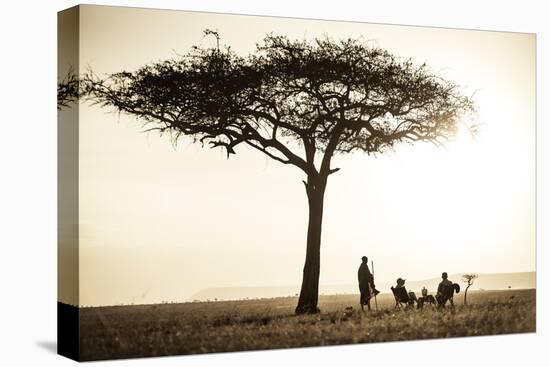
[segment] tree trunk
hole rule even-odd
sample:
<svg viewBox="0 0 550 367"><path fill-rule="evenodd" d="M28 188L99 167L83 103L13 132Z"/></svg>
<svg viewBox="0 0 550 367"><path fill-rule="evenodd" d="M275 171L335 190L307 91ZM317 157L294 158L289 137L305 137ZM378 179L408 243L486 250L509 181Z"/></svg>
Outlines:
<svg viewBox="0 0 550 367"><path fill-rule="evenodd" d="M464 297L464 305L467 305L467 296L468 288L471 286L469 285L468 285L465 290Z"/></svg>
<svg viewBox="0 0 550 367"><path fill-rule="evenodd" d="M326 185L326 178L318 175L314 176L310 175L306 184L306 191L308 199L309 209L306 258L303 270L303 277L299 300L295 312L296 314L313 313L318 313L319 310L317 306L318 302L319 280L320 270L320 253L323 207L323 202Z"/></svg>

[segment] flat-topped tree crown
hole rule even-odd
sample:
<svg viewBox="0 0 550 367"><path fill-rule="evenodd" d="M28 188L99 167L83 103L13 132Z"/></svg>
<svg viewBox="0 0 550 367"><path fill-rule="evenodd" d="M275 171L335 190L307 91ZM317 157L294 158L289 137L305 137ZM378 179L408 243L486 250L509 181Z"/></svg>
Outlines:
<svg viewBox="0 0 550 367"><path fill-rule="evenodd" d="M293 164L310 174L317 153L342 153L360 150L369 153L380 152L398 142L430 141L436 144L453 136L459 117L474 110L471 99L461 94L457 85L432 74L426 65L416 66L409 60L401 60L381 48L368 46L360 40L350 39L335 42L328 38L306 41L290 40L286 37L269 35L248 57L240 57L229 48L194 48L186 56L147 65L134 72L120 72L102 80L88 76L84 80L85 95L102 104L109 105L154 124L153 129L170 132L176 137L187 135L216 147L224 147L230 155L238 145L248 145L282 162ZM295 140L305 147L304 154L289 150L288 140Z"/></svg>
<svg viewBox="0 0 550 367"><path fill-rule="evenodd" d="M438 144L453 137L460 119L474 110L473 101L461 93L457 85L432 74L426 65L415 66L411 60L403 60L378 47L371 47L359 39L336 41L326 38L309 41L291 40L283 36L268 35L249 56L239 56L228 47L219 48L219 34L206 30L205 35L216 35L217 45L214 49L195 47L187 54L173 59L146 65L133 72L120 72L102 79L90 74L83 76L80 83L82 96L94 102L137 117L151 125L151 129L171 133L174 139L184 136L226 150L228 155L235 153L236 146L249 146L280 162L298 167L306 174L305 184L309 208L307 247L302 286L296 313L317 312L321 233L324 193L329 175L339 169L330 167L333 154L362 151L368 154L381 152L400 142L426 141Z"/></svg>

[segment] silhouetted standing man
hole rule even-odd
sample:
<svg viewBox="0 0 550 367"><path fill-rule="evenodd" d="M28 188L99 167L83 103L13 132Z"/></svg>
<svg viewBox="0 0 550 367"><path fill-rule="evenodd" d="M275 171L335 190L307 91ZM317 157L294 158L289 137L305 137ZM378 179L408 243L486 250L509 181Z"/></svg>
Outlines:
<svg viewBox="0 0 550 367"><path fill-rule="evenodd" d="M360 300L361 308L364 312L364 305L367 305L368 310L371 310L370 302L370 298L377 292L375 288L373 277L368 267L368 258L363 255L361 264L358 271L358 278L360 293Z"/></svg>

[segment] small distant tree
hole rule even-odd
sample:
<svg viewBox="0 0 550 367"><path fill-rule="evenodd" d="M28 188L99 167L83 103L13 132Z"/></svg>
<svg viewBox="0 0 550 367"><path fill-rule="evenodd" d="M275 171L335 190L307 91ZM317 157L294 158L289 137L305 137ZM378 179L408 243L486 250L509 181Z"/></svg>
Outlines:
<svg viewBox="0 0 550 367"><path fill-rule="evenodd" d="M83 98L138 118L161 133L169 133L175 141L182 136L226 150L228 157L242 147L253 149L283 164L296 167L301 171L309 208L305 259L302 282L296 313L318 313L321 237L325 190L330 176L340 169L332 166L332 156L358 152L377 155L401 143L429 142L439 146L454 137L458 122L475 109L472 99L464 95L456 84L432 73L426 65L416 65L409 59L401 59L378 47L371 47L358 38L336 41L326 38L311 41L291 40L284 36L268 35L249 56L236 55L229 47L220 47L218 33L207 30L204 35L215 35L217 40L215 48L195 47L188 53L179 57L143 66L133 72L123 71L101 78L88 73L80 81Z"/></svg>
<svg viewBox="0 0 550 367"><path fill-rule="evenodd" d="M466 286L464 294L464 304L467 305L467 295L468 289L474 284L475 278L476 280L479 276L476 274L463 274L462 277L462 282L466 283L467 286Z"/></svg>

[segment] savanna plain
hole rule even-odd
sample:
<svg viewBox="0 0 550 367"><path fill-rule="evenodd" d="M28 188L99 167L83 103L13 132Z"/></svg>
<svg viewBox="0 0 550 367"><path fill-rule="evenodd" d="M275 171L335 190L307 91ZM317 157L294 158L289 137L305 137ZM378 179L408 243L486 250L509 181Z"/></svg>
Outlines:
<svg viewBox="0 0 550 367"><path fill-rule="evenodd" d="M319 300L320 314L294 316L294 311L297 301L296 297L231 301L176 303L81 308L80 317L81 338L80 343L81 358L87 360L240 351L409 340L535 332L536 326L536 293L534 289L526 290L474 291L468 292L468 305L463 305L463 293L455 295L455 308L438 309L428 304L423 309L409 308L396 308L393 296L389 294L380 294L377 298L378 309L373 305L373 311L361 312L358 303L358 295L321 295Z"/></svg>

